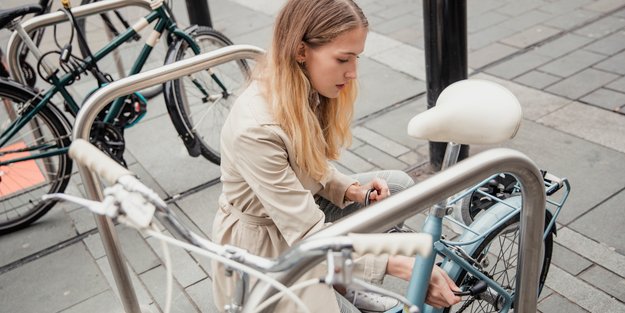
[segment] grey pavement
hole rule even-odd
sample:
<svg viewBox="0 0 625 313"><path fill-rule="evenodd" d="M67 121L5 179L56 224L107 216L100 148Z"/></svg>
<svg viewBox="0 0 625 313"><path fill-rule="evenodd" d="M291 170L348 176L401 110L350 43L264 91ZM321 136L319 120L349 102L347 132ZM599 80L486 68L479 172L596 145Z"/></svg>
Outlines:
<svg viewBox="0 0 625 313"><path fill-rule="evenodd" d="M625 139L625 0L468 0L468 41L470 76L497 81L509 88L520 100L524 113L523 124L516 138L503 144L529 155L540 167L570 178L572 193L559 219L553 263L538 308L541 312L625 312ZM405 129L410 117L426 109L422 4L420 0L357 0L370 20L370 32L359 70L361 90L357 105L353 144L335 164L346 173L384 169L403 169L419 180L429 175L427 143L407 137ZM0 312L123 312L92 214L75 206L61 204L28 229L0 237ZM175 134L161 99L150 100L147 118L127 132L127 156L132 170L162 196L173 200L170 205L195 230L209 235L221 186L217 184L196 192L187 193L191 188L219 177L219 168L205 160L190 158ZM211 0L210 5L214 26L235 42L267 47L274 17L284 0ZM124 227L117 228L139 301L146 312L163 312L165 272L158 242ZM210 261L182 250L174 250L174 312L216 312L211 299ZM174 8L181 25L185 25L186 13L185 2L176 0ZM75 174L67 194L84 195L80 178ZM83 81L76 84L75 91L85 96L91 87ZM22 4L20 0L3 0L3 8ZM388 280L390 288L403 288L402 281ZM4 48L9 34L5 31L0 34L0 42ZM417 216L408 222L417 227L423 216ZM473 146L472 154L489 148Z"/></svg>

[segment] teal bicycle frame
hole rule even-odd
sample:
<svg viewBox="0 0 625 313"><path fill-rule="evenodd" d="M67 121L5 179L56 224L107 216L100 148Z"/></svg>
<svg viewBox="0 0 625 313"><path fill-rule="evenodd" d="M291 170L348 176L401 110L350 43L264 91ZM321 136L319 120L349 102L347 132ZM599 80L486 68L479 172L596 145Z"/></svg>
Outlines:
<svg viewBox="0 0 625 313"><path fill-rule="evenodd" d="M500 312L508 312L512 306L515 294L506 290L498 283L483 273L457 252L459 246L470 257L482 243L487 235L511 219L521 211L522 196L514 196L504 200L493 197L479 190L471 189L444 203L434 206L424 223L421 232L430 234L434 239L433 252L427 257L416 257L411 280L405 297L418 307L423 308L420 312L429 313L440 313L444 309L437 309L425 304L425 296L427 292L428 284L437 255L442 256L443 260L440 267L447 272L451 279L456 281L463 270L483 281L503 299L502 307ZM447 208L452 204L469 195L473 190L498 201L468 227L446 216ZM549 233L555 231L555 221L561 210L570 192L570 185L567 179L563 179L563 186L546 182L546 191L548 195L560 187L564 187L563 195L557 202L547 198L547 203L553 207L547 209L547 215L550 219L543 236L543 241ZM458 241L448 241L440 239L442 235L443 219L446 219L466 229ZM386 312L401 312L403 308L397 307ZM497 174L483 181L477 186L481 186L499 174ZM555 209L555 213L551 214L551 208Z"/></svg>
<svg viewBox="0 0 625 313"><path fill-rule="evenodd" d="M155 21L154 32L158 33L159 39L165 28L172 34L185 40L197 55L201 52L199 47L190 35L177 27L170 15L168 8L163 5L150 11L144 18L148 23L137 23L136 25L143 24L143 27L131 26L113 39L104 47L85 59L85 64L81 64L80 69L75 70L60 77L55 72L51 72L50 81L53 85L33 107L29 102L21 109L29 111L24 115L20 115L0 136L0 148L8 143L17 132L34 118L37 113L59 92L67 104L71 114L76 115L80 108L76 102L66 89L75 76L88 69L124 43L135 36L139 30ZM0 162L0 167L13 163L68 153L68 148L50 148L46 152L34 154L24 157L16 158ZM146 41L137 59L133 64L129 75L137 74L141 71L153 48ZM125 98L117 98L113 103L104 119L104 123L112 123L123 107ZM27 45L36 48L30 36L21 36ZM29 152L46 148L45 145L28 147ZM225 88L215 76L211 76L225 92ZM205 96L209 93L196 83L196 85ZM21 29L16 30L21 34L27 34Z"/></svg>

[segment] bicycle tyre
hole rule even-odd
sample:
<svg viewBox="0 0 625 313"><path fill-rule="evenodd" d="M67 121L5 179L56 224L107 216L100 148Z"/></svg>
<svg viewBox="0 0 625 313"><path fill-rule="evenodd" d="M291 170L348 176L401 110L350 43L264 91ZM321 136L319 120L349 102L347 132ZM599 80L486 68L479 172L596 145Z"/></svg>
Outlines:
<svg viewBox="0 0 625 313"><path fill-rule="evenodd" d="M460 217L465 225L470 225L475 220L479 213L486 210L496 203L492 198L486 197L476 191L460 200ZM512 196L516 193L515 186L517 182L515 177L509 174L502 173L480 187L480 189L494 198L497 198L503 200Z"/></svg>
<svg viewBox="0 0 625 313"><path fill-rule="evenodd" d="M165 83L165 89L172 88L176 111L172 114L178 114L185 126L187 134L179 130L180 136L185 136L190 133L199 140L201 155L215 164L220 164L220 135L223 124L235 100L242 90L250 76L250 68L245 60L237 60L220 65L210 69L226 86L230 87L229 94L213 102L209 100L203 101L204 96L193 82L201 83L202 87L212 95L224 95L217 84L206 71L195 73L193 77L195 81L191 82L191 75ZM200 47L202 52L205 52L232 45L231 41L224 35L213 29L198 25L191 34ZM180 40L175 43L174 50L169 52L166 64L184 59L195 55L189 45L184 40ZM171 101L170 97L166 97L166 101ZM203 123L210 116L207 123Z"/></svg>
<svg viewBox="0 0 625 313"><path fill-rule="evenodd" d="M115 54L122 50L119 49L124 47L128 44L124 44L116 49L120 51L112 51L106 58L113 58L114 65L106 67L108 68L115 68L113 75L114 80L123 78L127 76L131 69L133 62L127 62L128 55L134 55L132 54L124 53L123 56ZM159 66L167 53L167 44L158 44L153 47L151 54L150 55L154 54L155 50L162 49L157 57L154 58L150 57L147 62ZM141 95L147 99L151 99L163 92L162 85L158 85L139 91ZM88 41L88 30L86 24L87 18L79 18L76 22ZM86 47L81 44L81 41L78 40L79 49L83 58L87 58L88 54ZM82 0L80 5L85 5L102 0ZM96 49L90 45L89 47L94 54L100 47L96 47ZM106 26L104 21L102 18L102 29L106 31ZM151 67L147 63L141 71L144 71ZM117 11L122 16L121 9L112 11ZM129 20L130 24L134 24L135 20ZM126 29L120 25L116 25L122 27L121 31ZM131 57L130 60L134 61L136 58ZM143 34L142 38L146 38ZM163 37L167 36L165 33ZM114 18L118 21L117 17Z"/></svg>
<svg viewBox="0 0 625 313"><path fill-rule="evenodd" d="M66 153L52 156L8 164L0 167L0 234L6 234L25 227L42 217L55 205L56 201L45 201L41 199L42 195L64 191L71 177L72 161ZM47 145L36 152L44 152L49 148L68 147L71 141L70 123L55 106L50 104L42 108L7 144L0 148L0 160L4 161L23 156L28 153L17 149L32 147L32 145ZM14 108L36 97L35 102L42 99L30 90L10 81L0 80L0 101L2 120L12 121L8 107ZM10 148L16 153L7 153Z"/></svg>
<svg viewBox="0 0 625 313"><path fill-rule="evenodd" d="M516 286L516 265L518 260L502 259L501 257L502 253L510 252L509 258L513 258L518 256L512 254L517 252L518 242L518 235L520 224L520 214L516 214L506 222L490 233L478 247L470 257L482 262L493 244L501 244L502 238L498 242L494 241L504 234L503 240L510 242L512 246L503 249L499 246L498 253L497 262L487 265L488 275L507 289L513 290ZM469 296L462 301L451 308L446 308L443 312L448 313L452 312L456 313L467 312L499 312L498 308L490 302L479 297L483 295ZM539 280L539 291L543 287L548 274L549 268L551 261L553 245L553 232L550 231L544 241L544 250L542 264L542 268ZM456 285L460 287L464 284L471 283L473 278L471 275L467 276L467 272L463 270L455 281ZM498 269L497 265L510 265L510 268ZM549 214L547 214L546 223L550 220ZM508 238L511 235L513 239Z"/></svg>

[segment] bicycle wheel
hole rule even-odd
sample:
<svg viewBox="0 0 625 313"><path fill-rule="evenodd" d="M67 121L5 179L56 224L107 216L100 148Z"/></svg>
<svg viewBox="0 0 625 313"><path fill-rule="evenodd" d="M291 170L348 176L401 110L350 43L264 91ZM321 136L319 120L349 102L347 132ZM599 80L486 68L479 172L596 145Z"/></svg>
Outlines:
<svg viewBox="0 0 625 313"><path fill-rule="evenodd" d="M176 108L187 130L200 140L200 153L207 159L216 164L220 164L220 135L223 124L235 100L243 89L250 75L249 66L244 59L225 63L210 69L210 71L203 71L166 83L171 85L164 87L169 88L173 87L173 100ZM192 34L195 41L200 47L202 52L212 51L232 44L230 40L222 34L208 27L198 26ZM173 51L168 54L167 63L182 60L194 56L192 49L184 40L180 40L176 45ZM227 90L222 89L218 83L223 84ZM180 132L181 136L187 135Z"/></svg>
<svg viewBox="0 0 625 313"><path fill-rule="evenodd" d="M508 291L513 291L516 286L516 274L518 258L518 246L520 226L520 214L517 214L505 223L490 233L474 252L472 257L484 266L484 272L492 279L496 281ZM500 299L496 293L489 290L475 296L468 296L461 302L451 308L446 308L443 312L499 312L501 304ZM549 232L543 243L542 258L542 268L539 280L539 289L541 291L547 276L551 260L553 245L553 233ZM474 285L477 279L463 270L458 277L456 284L460 287ZM549 220L550 219L546 219L546 224Z"/></svg>
<svg viewBox="0 0 625 313"><path fill-rule="evenodd" d="M77 19L78 26L85 36L90 51L94 53L105 46L119 33L121 33L140 19L147 15L148 11L140 9L135 6L130 6L83 18ZM129 40L98 62L99 69L106 70L112 77L114 81L128 76L133 65L153 28L148 26L139 32L134 39ZM154 46L141 71L144 71L160 67L166 55L168 47L165 39L166 35L165 33ZM159 85L139 91L144 98L150 99L158 95L162 92L162 85ZM87 49L78 41L81 55L85 59L88 55ZM89 4L101 0L82 0L81 5Z"/></svg>
<svg viewBox="0 0 625 313"><path fill-rule="evenodd" d="M0 196L0 234L8 233L24 227L37 220L53 207L56 201L45 201L40 198L45 194L64 191L70 179L72 166L72 162L67 154L60 154L17 162L10 163L9 161L70 146L70 138L69 124L54 105L48 105L41 110L4 145L0 149ZM35 103L41 98L12 82L0 81L0 120L4 121L2 125L3 132L10 126L19 114L18 111L29 105L30 100L36 97Z"/></svg>

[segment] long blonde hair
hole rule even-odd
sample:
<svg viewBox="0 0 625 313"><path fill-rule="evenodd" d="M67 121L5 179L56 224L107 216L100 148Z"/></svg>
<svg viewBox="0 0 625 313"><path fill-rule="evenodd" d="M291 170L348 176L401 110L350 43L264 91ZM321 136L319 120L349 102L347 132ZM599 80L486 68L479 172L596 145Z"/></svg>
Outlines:
<svg viewBox="0 0 625 313"><path fill-rule="evenodd" d="M297 63L296 58L299 46L302 42L314 48L326 44L343 33L360 27L367 28L368 22L361 9L351 0L289 0L277 17L273 35L272 45L267 57L259 68L258 77L265 95L271 104L274 117L290 138L295 149L295 161L302 170L314 178L321 179L326 173L328 160L338 159L341 148L351 144L351 124L357 92L357 83L351 79L335 100L318 95L319 103L310 95L315 95L304 68Z"/></svg>

